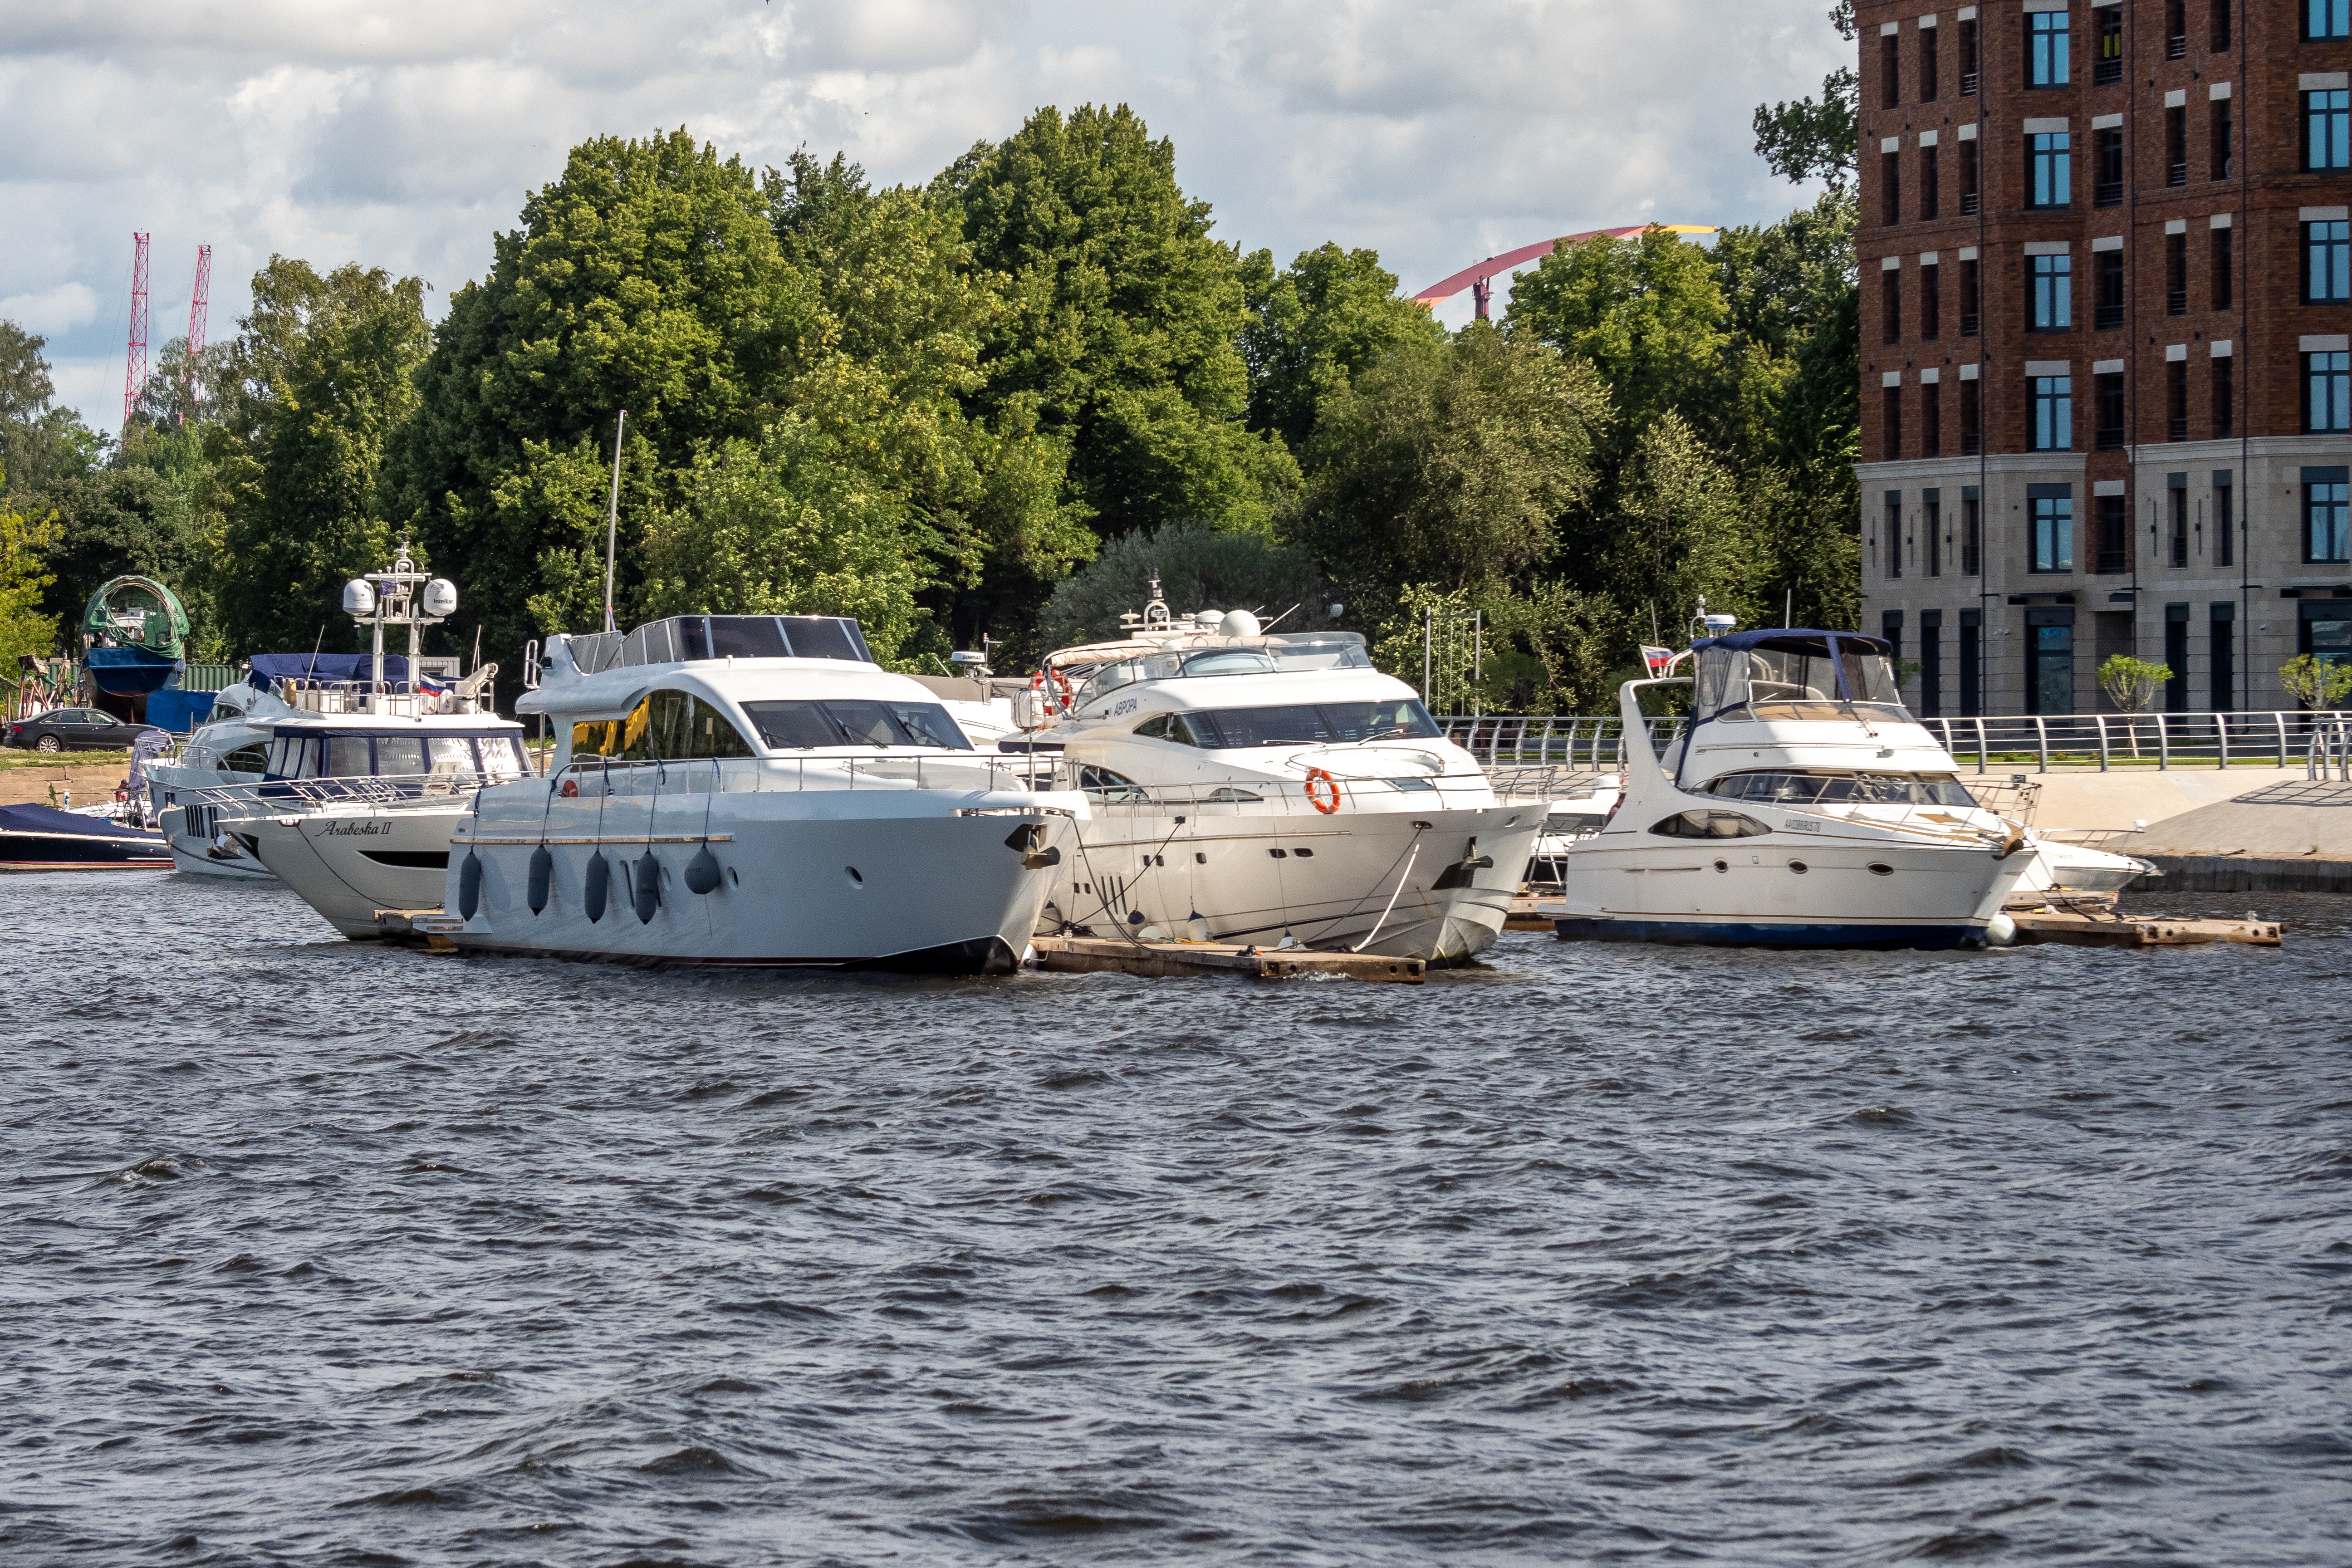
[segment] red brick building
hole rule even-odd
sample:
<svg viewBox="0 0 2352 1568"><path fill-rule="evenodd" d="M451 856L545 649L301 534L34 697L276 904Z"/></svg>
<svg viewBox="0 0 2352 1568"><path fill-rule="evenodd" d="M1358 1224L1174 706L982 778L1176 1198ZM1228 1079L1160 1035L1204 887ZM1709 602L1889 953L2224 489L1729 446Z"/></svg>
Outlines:
<svg viewBox="0 0 2352 1568"><path fill-rule="evenodd" d="M2105 706L2094 672L2114 652L2162 661L2176 672L2158 704L2177 710L2289 707L2273 672L2298 651L2352 660L2352 0L2012 0L1926 13L1919 1L1859 0L1864 628L1891 637L1920 668L1914 704L1924 714L2073 712Z"/></svg>

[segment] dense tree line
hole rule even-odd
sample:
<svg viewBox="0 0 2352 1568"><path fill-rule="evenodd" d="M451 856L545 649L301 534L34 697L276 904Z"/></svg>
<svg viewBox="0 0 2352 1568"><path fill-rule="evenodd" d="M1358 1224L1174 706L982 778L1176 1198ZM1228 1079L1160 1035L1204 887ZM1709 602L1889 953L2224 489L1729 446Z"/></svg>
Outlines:
<svg viewBox="0 0 2352 1568"><path fill-rule="evenodd" d="M37 340L0 323L0 454L10 522L0 542L0 637L44 644L105 576L139 570L170 582L190 605L198 658L353 643L337 587L405 537L466 595L449 645L510 661L526 637L601 625L605 508L621 411L619 618L701 610L855 613L883 658L919 669L986 635L1013 665L1065 640L1112 634L1157 566L1179 607L1259 608L1294 628L1358 628L1417 677L1423 610L1484 612L1488 707L1568 710L1599 702L1655 624L1678 628L1697 595L1745 616L1850 623L1854 608L1855 289L1851 196L1841 188L1772 226L1726 230L1710 249L1655 231L1549 255L1518 279L1505 320L1446 333L1369 251L1326 244L1281 266L1213 237L1209 208L1181 189L1173 148L1124 107L1040 111L1003 143L979 143L925 186L877 189L840 156L759 171L678 132L582 143L434 324L419 280L276 257L254 278L252 310L200 366L172 344L121 442L100 440L55 405Z"/></svg>

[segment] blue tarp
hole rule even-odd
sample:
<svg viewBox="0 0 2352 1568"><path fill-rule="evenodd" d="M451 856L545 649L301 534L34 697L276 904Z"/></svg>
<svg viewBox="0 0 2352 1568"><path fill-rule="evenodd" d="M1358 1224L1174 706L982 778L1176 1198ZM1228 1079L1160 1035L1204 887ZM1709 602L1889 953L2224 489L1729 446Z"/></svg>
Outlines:
<svg viewBox="0 0 2352 1568"><path fill-rule="evenodd" d="M63 833L119 838L147 836L114 821L30 804L0 806L0 833L16 832Z"/></svg>
<svg viewBox="0 0 2352 1568"><path fill-rule="evenodd" d="M257 684L288 678L333 682L366 681L371 679L371 656L367 654L266 654L254 656L250 662ZM383 658L383 679L389 682L405 682L408 678L406 657L388 654Z"/></svg>
<svg viewBox="0 0 2352 1568"><path fill-rule="evenodd" d="M145 722L176 733L186 733L208 719L217 693L190 690L175 688L168 688L151 693L147 704Z"/></svg>
<svg viewBox="0 0 2352 1568"><path fill-rule="evenodd" d="M139 647L94 647L88 650L86 662L99 690L116 695L136 695L155 692L172 681L181 668L179 660Z"/></svg>

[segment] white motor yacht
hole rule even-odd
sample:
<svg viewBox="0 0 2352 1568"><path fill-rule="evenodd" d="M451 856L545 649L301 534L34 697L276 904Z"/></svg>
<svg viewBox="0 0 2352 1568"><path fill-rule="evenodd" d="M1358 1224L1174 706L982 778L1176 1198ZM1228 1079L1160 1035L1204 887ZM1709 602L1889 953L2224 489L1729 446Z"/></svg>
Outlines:
<svg viewBox="0 0 2352 1568"><path fill-rule="evenodd" d="M1767 945L1944 949L1983 945L2006 897L2033 861L2024 830L1979 805L1960 782L1956 763L1901 705L1885 641L1852 633L1789 629L1731 633L1727 616L1708 621L1721 631L1676 657L1692 673L1624 683L1619 696L1627 737L1624 800L1604 829L1570 847L1557 931L1562 938ZM1692 689L1690 725L1659 759L1644 742L1640 692L1671 685Z"/></svg>
<svg viewBox="0 0 2352 1568"><path fill-rule="evenodd" d="M627 633L551 638L539 684L516 707L555 721L558 747L546 777L489 785L472 799L438 902L463 929L440 928L461 949L634 962L1002 973L1019 963L1087 803L1083 795L1035 790L1019 762L977 752L931 689L874 663L856 620L821 616L691 616L654 622Z"/></svg>
<svg viewBox="0 0 2352 1568"><path fill-rule="evenodd" d="M151 817L165 835L175 871L235 879L274 881L274 875L232 835L222 830L214 819L214 808L193 795L203 789L263 781L272 736L270 720L297 711L269 692L267 677L238 681L217 693L210 717L170 753L148 763L144 770Z"/></svg>
<svg viewBox="0 0 2352 1568"><path fill-rule="evenodd" d="M1251 612L1171 616L1153 584L1152 602L1118 640L1060 649L1044 659L1024 718L1029 739L1004 742L1086 792L1094 805L1073 855L1057 870L1043 931L1339 950L1460 963L1487 949L1502 928L1545 816L1543 801L1502 802L1471 754L1444 738L1411 687L1372 668L1357 633L1266 633Z"/></svg>
<svg viewBox="0 0 2352 1568"><path fill-rule="evenodd" d="M410 630L407 670L418 670L421 628L438 623L456 608L455 586L415 571L404 552L392 567L345 585L344 609L373 633L366 679L278 678L277 707L251 705L244 719L268 736L257 780L173 789L185 837L234 846L284 882L347 937L374 938L377 910L437 907L452 835L480 784L520 777L530 772L522 726L488 710L493 664L456 683L386 679L383 633L388 626ZM218 759L251 772L250 741Z"/></svg>
<svg viewBox="0 0 2352 1568"><path fill-rule="evenodd" d="M1561 889L1569 848L1579 839L1597 834L1606 825L1622 797L1622 774L1608 774L1594 778L1581 794L1551 800L1531 851L1524 879L1527 893L1538 897L1556 895Z"/></svg>

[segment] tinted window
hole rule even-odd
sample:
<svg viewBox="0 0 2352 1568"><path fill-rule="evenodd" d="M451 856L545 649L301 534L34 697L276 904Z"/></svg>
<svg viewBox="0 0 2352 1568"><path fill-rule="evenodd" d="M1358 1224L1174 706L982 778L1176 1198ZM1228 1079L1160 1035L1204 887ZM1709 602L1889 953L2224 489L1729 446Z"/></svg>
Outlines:
<svg viewBox="0 0 2352 1568"><path fill-rule="evenodd" d="M407 776L421 775L426 772L425 742L422 735L380 736L376 743L377 773L385 776Z"/></svg>
<svg viewBox="0 0 2352 1568"><path fill-rule="evenodd" d="M793 616L782 618L793 657L871 662L856 621L844 618L812 616Z"/></svg>
<svg viewBox="0 0 2352 1568"><path fill-rule="evenodd" d="M746 702L745 709L756 727L762 743L772 749L806 749L841 744L840 736L818 703L803 701Z"/></svg>
<svg viewBox="0 0 2352 1568"><path fill-rule="evenodd" d="M371 738L364 735L334 734L326 737L327 753L325 776L343 778L369 776L373 771Z"/></svg>
<svg viewBox="0 0 2352 1568"><path fill-rule="evenodd" d="M694 760L716 757L750 757L754 753L727 714L691 694L670 689L650 692L625 720L574 724L572 748L576 760L599 755L620 760ZM484 737L484 743L519 752L519 739L511 736Z"/></svg>
<svg viewBox="0 0 2352 1568"><path fill-rule="evenodd" d="M237 749L221 759L220 764L226 771L257 773L265 773L268 768L268 749L263 743L256 742Z"/></svg>
<svg viewBox="0 0 2352 1568"><path fill-rule="evenodd" d="M1299 704L1261 708L1221 710L1213 716L1224 747L1234 749L1281 744L1327 742L1336 739L1316 706Z"/></svg>
<svg viewBox="0 0 2352 1568"><path fill-rule="evenodd" d="M1285 705L1276 707L1218 710L1176 716L1182 733L1171 733L1167 738L1209 748L1238 749L1257 746L1302 743L1339 743L1402 738L1436 739L1441 733L1419 701L1411 698L1381 701Z"/></svg>
<svg viewBox="0 0 2352 1568"><path fill-rule="evenodd" d="M714 657L754 658L784 657L788 653L782 630L774 616L713 616L709 618L711 649Z"/></svg>
<svg viewBox="0 0 2352 1568"><path fill-rule="evenodd" d="M1656 835L1689 838L1729 838L1767 835L1771 830L1764 824L1736 813L1709 811L1691 811L1675 815L1654 826L1649 831Z"/></svg>
<svg viewBox="0 0 2352 1568"><path fill-rule="evenodd" d="M971 743L941 705L834 699L826 701L772 701L744 704L766 745L774 750L842 746L917 747L971 751Z"/></svg>
<svg viewBox="0 0 2352 1568"><path fill-rule="evenodd" d="M476 769L470 740L462 737L431 736L426 738L429 772L436 773L470 773Z"/></svg>

